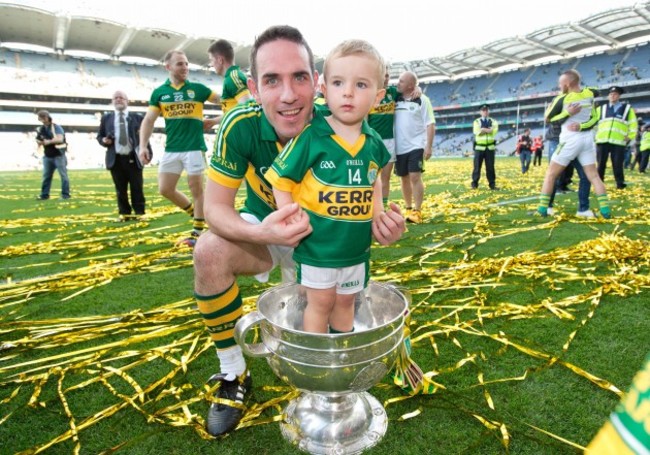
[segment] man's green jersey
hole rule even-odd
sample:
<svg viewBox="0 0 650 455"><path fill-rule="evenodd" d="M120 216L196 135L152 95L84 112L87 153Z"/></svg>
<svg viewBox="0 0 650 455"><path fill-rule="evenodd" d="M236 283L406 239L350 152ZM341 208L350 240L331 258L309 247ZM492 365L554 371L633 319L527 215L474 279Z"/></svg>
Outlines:
<svg viewBox="0 0 650 455"><path fill-rule="evenodd" d="M232 65L226 72L224 76L223 87L221 99L222 110L224 114L241 102L244 97L252 95L248 89L246 76L237 65Z"/></svg>
<svg viewBox="0 0 650 455"><path fill-rule="evenodd" d="M309 215L313 232L302 240L294 251L294 260L298 263L321 267L345 267L362 263L370 258L371 228L373 213L373 186L382 167L388 163L390 155L378 133L364 121L362 125L361 134L355 144L349 144L336 134L320 111L316 111L313 120L298 136L288 143L266 174L267 180L279 190L292 193L293 198Z"/></svg>
<svg viewBox="0 0 650 455"><path fill-rule="evenodd" d="M282 148L274 129L265 116L261 106L253 102L238 105L225 115L218 131L214 146L214 150L208 172L208 177L217 183L229 188L238 189L245 178L246 182L247 194L242 211L254 214L260 221L277 208L271 186L264 177L264 173L270 167Z"/></svg>
<svg viewBox="0 0 650 455"><path fill-rule="evenodd" d="M368 116L368 123L374 130L378 132L382 139L390 139L394 138L394 127L395 105L398 94L397 88L394 86L388 86L385 95L378 105L372 108Z"/></svg>
<svg viewBox="0 0 650 455"><path fill-rule="evenodd" d="M165 152L207 151L203 133L203 108L204 102L212 97L213 93L207 86L187 80L180 86L175 87L168 78L165 83L154 90L149 101L149 108L161 114L165 121L166 141Z"/></svg>

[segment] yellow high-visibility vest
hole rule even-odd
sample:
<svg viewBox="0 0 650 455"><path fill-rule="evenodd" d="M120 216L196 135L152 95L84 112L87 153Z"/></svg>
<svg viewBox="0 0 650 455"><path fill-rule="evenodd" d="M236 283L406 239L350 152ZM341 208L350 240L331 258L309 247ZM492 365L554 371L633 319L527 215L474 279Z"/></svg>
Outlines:
<svg viewBox="0 0 650 455"><path fill-rule="evenodd" d="M636 137L638 125L636 114L629 103L620 103L615 110L607 104L600 105L598 114L600 118L596 135L596 144L602 144L606 143L624 146Z"/></svg>
<svg viewBox="0 0 650 455"><path fill-rule="evenodd" d="M490 117L485 118L482 126L483 117L478 117L473 124L473 133L475 137L475 151L495 150L496 146L496 135L498 131L498 122ZM484 127L492 128L492 132L488 133L479 131Z"/></svg>
<svg viewBox="0 0 650 455"><path fill-rule="evenodd" d="M640 151L646 151L650 150L650 130L646 130L643 134L641 138L640 147Z"/></svg>

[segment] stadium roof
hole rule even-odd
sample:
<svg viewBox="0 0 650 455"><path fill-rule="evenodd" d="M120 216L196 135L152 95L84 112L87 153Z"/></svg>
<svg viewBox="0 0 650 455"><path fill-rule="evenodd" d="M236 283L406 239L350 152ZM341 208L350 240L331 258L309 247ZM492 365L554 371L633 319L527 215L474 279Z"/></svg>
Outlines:
<svg viewBox="0 0 650 455"><path fill-rule="evenodd" d="M444 79L452 79L475 72L482 73L496 72L505 67L511 66L515 67L572 57L597 50L601 52L621 48L627 44L650 41L650 2L644 2L630 6L613 9L590 16L580 21L549 26L532 32L524 36L517 36L492 42L481 47L461 50L446 56L405 62L394 62L391 66L391 77L397 77L402 71L409 70L415 72L419 78Z"/></svg>
<svg viewBox="0 0 650 455"><path fill-rule="evenodd" d="M172 49L183 49L191 63L201 66L209 65L207 50L211 42L222 37L195 37L168 30L132 27L116 22L100 18L58 14L32 7L7 3L0 3L0 43L10 42L41 46L64 54L72 50L99 53L111 58L135 57L149 59L155 62L161 62L165 53ZM240 45L232 42L235 52L235 58L240 66L248 67L250 45Z"/></svg>
<svg viewBox="0 0 650 455"><path fill-rule="evenodd" d="M511 67L524 66L546 61L563 59L590 52L614 50L636 43L650 41L650 2L643 2L630 6L612 9L586 18L580 21L549 26L522 36L513 37L492 42L480 47L461 50L443 57L391 63L391 77L396 78L403 70L410 70L416 73L420 79L453 79L465 76L501 71ZM134 27L100 18L58 14L36 8L8 3L0 3L0 43L12 42L43 46L56 52L91 51L117 59L136 57L161 61L166 51L177 48L185 51L191 63L201 66L208 66L207 49L210 43L220 37L195 37L169 30ZM250 45L234 43L237 63L244 69L248 68Z"/></svg>

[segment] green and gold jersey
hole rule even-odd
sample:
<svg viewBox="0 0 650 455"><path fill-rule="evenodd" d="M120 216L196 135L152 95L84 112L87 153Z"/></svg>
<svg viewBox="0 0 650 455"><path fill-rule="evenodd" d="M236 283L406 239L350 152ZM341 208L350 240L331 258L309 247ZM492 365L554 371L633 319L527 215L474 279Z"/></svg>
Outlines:
<svg viewBox="0 0 650 455"><path fill-rule="evenodd" d="M225 115L220 125L214 145L214 150L208 172L208 177L217 183L230 188L236 189L240 187L242 180L246 180L247 195L244 206L241 210L253 214L260 220L264 218L277 208L271 186L264 177L264 173L271 165L282 149L274 129L266 118L261 106L253 102L236 106Z"/></svg>
<svg viewBox="0 0 650 455"><path fill-rule="evenodd" d="M596 96L593 89L589 88L585 88L578 92L569 92L562 97L562 112L550 119L551 123L566 119L562 126L562 131L560 137L562 143L566 138L581 132L587 131L595 126L598 121L598 114L594 102ZM568 111L569 106L578 105L582 108L578 113L571 116ZM580 131L574 132L569 129L571 123L580 123Z"/></svg>
<svg viewBox="0 0 650 455"><path fill-rule="evenodd" d="M381 169L391 158L380 136L364 121L361 134L355 144L348 144L335 134L320 111L316 111L314 118L301 134L287 144L266 174L267 180L279 190L292 193L293 199L309 214L313 232L301 241L294 251L294 259L299 263L322 267L345 267L362 263L370 258L371 226L373 214L373 186Z"/></svg>
<svg viewBox="0 0 650 455"><path fill-rule="evenodd" d="M368 122L371 128L378 132L382 139L390 139L394 138L394 128L395 104L398 93L396 86L390 86L386 88L386 93L384 97L377 106L372 108L368 116Z"/></svg>
<svg viewBox="0 0 650 455"><path fill-rule="evenodd" d="M222 94L221 98L222 110L224 114L241 102L243 98L251 95L247 85L247 78L237 65L232 65L226 72L224 77Z"/></svg>
<svg viewBox="0 0 650 455"><path fill-rule="evenodd" d="M205 85L186 80L181 86L174 87L169 79L164 84L154 90L149 101L149 108L161 114L165 121L166 141L165 152L183 152L200 150L205 151L207 150L203 134L203 106L205 101L211 98L213 92Z"/></svg>

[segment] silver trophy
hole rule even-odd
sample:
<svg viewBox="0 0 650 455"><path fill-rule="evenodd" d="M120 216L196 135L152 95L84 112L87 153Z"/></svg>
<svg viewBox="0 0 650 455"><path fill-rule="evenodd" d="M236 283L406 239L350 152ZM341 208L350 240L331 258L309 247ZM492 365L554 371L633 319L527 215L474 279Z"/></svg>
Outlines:
<svg viewBox="0 0 650 455"><path fill-rule="evenodd" d="M303 288L296 284L284 284L264 292L257 301L257 310L242 317L235 326L235 338L246 354L255 357L265 357L274 373L281 379L302 392L300 396L288 403L281 429L283 437L302 450L314 454L356 454L378 443L387 430L387 415L381 403L366 391L381 381L395 363L403 337L404 318L408 305L407 297L393 286L370 282L368 287L358 295L355 304L354 332L347 334L317 334L302 331L306 296ZM250 344L246 342L247 333L259 325L261 343Z"/></svg>

